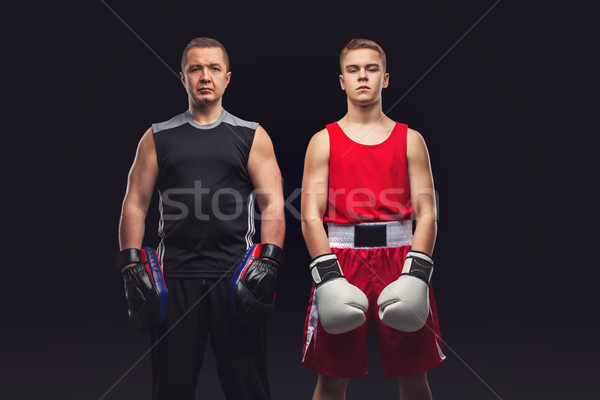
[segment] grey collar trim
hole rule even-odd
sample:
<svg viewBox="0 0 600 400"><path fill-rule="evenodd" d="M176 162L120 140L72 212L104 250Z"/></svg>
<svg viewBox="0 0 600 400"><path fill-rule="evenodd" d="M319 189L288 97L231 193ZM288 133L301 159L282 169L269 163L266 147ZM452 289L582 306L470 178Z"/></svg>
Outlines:
<svg viewBox="0 0 600 400"><path fill-rule="evenodd" d="M191 116L188 109L184 114L187 122L194 127L200 129L206 130L211 129L217 126L225 119L228 114L228 113L224 108L216 121L214 122L209 124L201 125L194 121Z"/></svg>

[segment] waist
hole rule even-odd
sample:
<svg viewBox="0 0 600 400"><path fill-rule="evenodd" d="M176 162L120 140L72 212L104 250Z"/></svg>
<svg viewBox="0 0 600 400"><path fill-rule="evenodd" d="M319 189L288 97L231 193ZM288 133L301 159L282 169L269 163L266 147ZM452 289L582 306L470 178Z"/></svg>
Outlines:
<svg viewBox="0 0 600 400"><path fill-rule="evenodd" d="M398 247L411 245L413 236L412 229L412 220L406 220L402 221L380 222L371 223L349 224L327 223L330 248L369 248Z"/></svg>

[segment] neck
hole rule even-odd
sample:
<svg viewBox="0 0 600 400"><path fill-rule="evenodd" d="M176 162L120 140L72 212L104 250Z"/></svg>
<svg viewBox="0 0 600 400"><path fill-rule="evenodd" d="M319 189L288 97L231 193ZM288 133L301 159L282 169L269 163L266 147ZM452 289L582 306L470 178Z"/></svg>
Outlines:
<svg viewBox="0 0 600 400"><path fill-rule="evenodd" d="M202 102L195 102L189 101L189 106L188 110L190 115L194 121L200 125L206 125L214 122L218 119L222 112L223 108L220 100L214 103Z"/></svg>
<svg viewBox="0 0 600 400"><path fill-rule="evenodd" d="M361 105L353 103L348 99L348 110L346 115L342 119L350 124L369 125L375 124L384 120L385 119L385 115L382 110L382 105L381 100L368 105Z"/></svg>

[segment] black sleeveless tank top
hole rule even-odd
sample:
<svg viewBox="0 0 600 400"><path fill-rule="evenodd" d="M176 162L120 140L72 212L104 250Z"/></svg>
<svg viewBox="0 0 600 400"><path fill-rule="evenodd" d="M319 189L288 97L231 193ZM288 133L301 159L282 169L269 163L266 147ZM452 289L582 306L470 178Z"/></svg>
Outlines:
<svg viewBox="0 0 600 400"><path fill-rule="evenodd" d="M247 166L250 151L258 123L243 121L224 110L216 122L206 125L200 125L193 121L188 111L175 117L168 121L152 125L159 170L157 181L160 217L158 231L161 241L158 247L158 253L165 277L191 278L231 276L235 270L235 263L252 244L255 232L254 215L254 193Z"/></svg>

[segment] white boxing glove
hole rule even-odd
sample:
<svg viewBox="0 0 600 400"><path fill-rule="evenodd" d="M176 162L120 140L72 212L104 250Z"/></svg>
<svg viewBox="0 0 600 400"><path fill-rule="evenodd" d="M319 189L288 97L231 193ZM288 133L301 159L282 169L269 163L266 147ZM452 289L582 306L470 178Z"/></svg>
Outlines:
<svg viewBox="0 0 600 400"><path fill-rule="evenodd" d="M366 320L365 313L368 309L368 300L365 294L358 288L347 281L342 272L335 254L330 253L319 256L312 260L310 267L312 277L315 284L315 298L320 322L325 331L331 334L338 334L348 332L361 326Z"/></svg>
<svg viewBox="0 0 600 400"><path fill-rule="evenodd" d="M380 294L378 300L379 316L383 323L395 329L406 332L413 332L422 328L427 320L429 311L429 299L428 286L433 270L433 261L430 256L425 253L416 251L408 251L401 275L398 279L385 287Z"/></svg>

